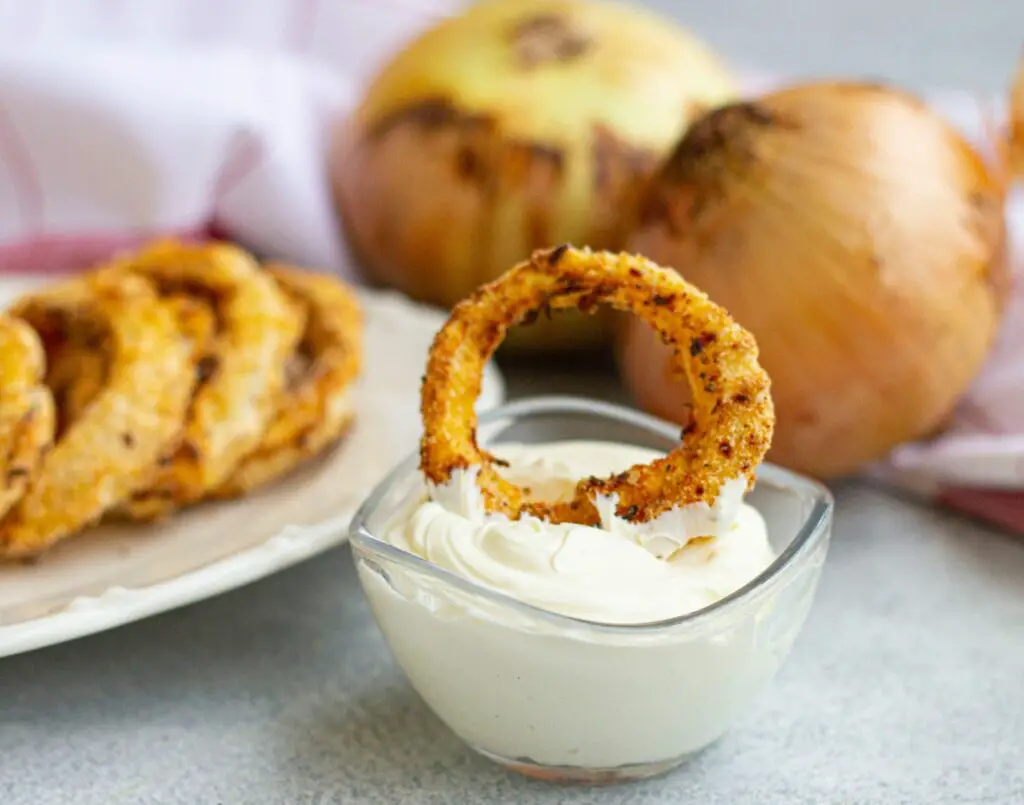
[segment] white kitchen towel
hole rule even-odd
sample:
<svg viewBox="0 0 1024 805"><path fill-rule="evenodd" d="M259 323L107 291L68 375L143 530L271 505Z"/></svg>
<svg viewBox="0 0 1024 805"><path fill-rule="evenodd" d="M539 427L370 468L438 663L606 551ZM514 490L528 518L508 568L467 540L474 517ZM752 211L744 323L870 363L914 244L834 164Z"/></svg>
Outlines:
<svg viewBox="0 0 1024 805"><path fill-rule="evenodd" d="M26 273L73 271L157 235L231 238L262 254L332 269L351 279L354 275L335 220L326 167L330 126L346 114L365 79L410 35L466 4L464 0L85 0L0 0L0 275L10 283ZM881 471L889 480L1024 533L1024 279L1017 278L1001 338L986 369L963 401L949 430L936 440L898 448ZM927 99L978 143L985 140L988 122L1002 114L1002 101L938 90ZM1008 208L1017 272L1023 267L1024 198L1016 196ZM749 78L752 90L775 83L762 77Z"/></svg>

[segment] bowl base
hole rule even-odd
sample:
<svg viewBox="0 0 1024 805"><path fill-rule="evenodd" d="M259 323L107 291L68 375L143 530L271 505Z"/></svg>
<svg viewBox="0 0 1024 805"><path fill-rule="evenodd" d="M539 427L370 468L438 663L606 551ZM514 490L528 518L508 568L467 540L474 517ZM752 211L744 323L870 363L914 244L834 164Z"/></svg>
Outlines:
<svg viewBox="0 0 1024 805"><path fill-rule="evenodd" d="M569 784L591 786L605 786L642 780L663 774L673 769L686 761L690 755L662 761L644 764L632 764L608 768L600 768L541 765L526 759L511 759L502 757L474 747L474 751L486 758L495 762L509 770L530 778L557 784Z"/></svg>

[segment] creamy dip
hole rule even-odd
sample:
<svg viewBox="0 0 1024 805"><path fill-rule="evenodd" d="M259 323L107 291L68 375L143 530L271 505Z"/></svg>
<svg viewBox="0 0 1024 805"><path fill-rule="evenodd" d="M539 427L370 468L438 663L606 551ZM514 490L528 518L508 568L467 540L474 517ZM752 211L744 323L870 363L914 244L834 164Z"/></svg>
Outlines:
<svg viewBox="0 0 1024 805"><path fill-rule="evenodd" d="M447 485L430 489L429 497L394 519L382 535L384 540L478 584L552 612L604 623L629 624L669 619L708 606L746 584L775 560L762 516L742 499L747 482L741 478L728 482L713 506L701 503L670 510L649 523L633 524L614 516L615 500L605 499L597 503L603 519L600 527L550 523L530 516L515 521L485 512L473 472L456 471ZM639 447L606 442L570 441L545 444L500 446L499 454L511 464L503 473L542 499L553 501L569 498L579 477L610 474L657 457L658 453Z"/></svg>

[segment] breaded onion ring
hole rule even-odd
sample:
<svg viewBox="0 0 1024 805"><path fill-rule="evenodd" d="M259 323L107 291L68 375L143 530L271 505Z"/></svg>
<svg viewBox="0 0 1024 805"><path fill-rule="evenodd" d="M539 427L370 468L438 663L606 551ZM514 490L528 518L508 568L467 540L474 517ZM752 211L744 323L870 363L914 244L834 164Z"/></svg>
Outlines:
<svg viewBox="0 0 1024 805"><path fill-rule="evenodd" d="M180 430L188 403L191 373L187 347L168 308L158 299L149 283L137 278L121 278L114 283L100 276L73 280L29 296L14 306L13 314L25 320L43 336L44 343L61 339L79 326L104 328L110 353L106 384L46 456L24 495L0 524L0 556L21 557L38 554L59 540L92 523L129 494L151 470L153 463Z"/></svg>
<svg viewBox="0 0 1024 805"><path fill-rule="evenodd" d="M105 343L100 339L74 333L55 353L49 362L47 383L56 399L62 432L69 424L77 420L106 382L108 353ZM202 300L182 295L166 296L166 303L174 315L182 335L191 343L192 359L197 365L197 372L201 373L205 365L202 361L212 350L216 327L216 319L210 306Z"/></svg>
<svg viewBox="0 0 1024 805"><path fill-rule="evenodd" d="M102 389L106 382L109 359L109 350L105 343L93 344L92 340L73 337L56 351L50 361L47 382L57 403L59 421L58 434L63 433L71 423L77 420L85 409Z"/></svg>
<svg viewBox="0 0 1024 805"><path fill-rule="evenodd" d="M277 413L258 448L244 459L227 481L216 493L216 497L233 497L270 482L319 453L342 436L352 420L353 411L350 399L351 386L361 367L362 318L359 303L354 293L337 278L282 265L268 265L267 269L285 293L305 310L305 333L292 360L293 376L279 403Z"/></svg>
<svg viewBox="0 0 1024 805"><path fill-rule="evenodd" d="M40 465L43 455L52 445L55 427L54 403L49 389L43 384L46 360L38 334L25 322L0 313L0 452L3 462L0 468L0 517L6 514L17 500L21 498Z"/></svg>
<svg viewBox="0 0 1024 805"><path fill-rule="evenodd" d="M674 273L640 257L593 252L561 246L538 252L456 306L432 344L422 391L423 435L421 445L421 469L429 482L443 486L455 470L479 469L478 482L486 509L515 519L525 513L555 522L599 523L595 496L615 496L617 516L632 522L646 522L675 507L701 502L713 503L726 481L743 476L749 485L770 444L775 421L768 377L759 364L755 339L703 293ZM570 502L550 503L529 499L522 489L497 473L494 459L477 446L474 403L480 391L482 369L511 326L542 308L558 309L576 307L589 312L602 303L637 316L654 328L675 351L675 361L693 389L693 419L684 431L682 444L666 456L606 479L581 479Z"/></svg>
<svg viewBox="0 0 1024 805"><path fill-rule="evenodd" d="M181 440L173 454L165 457L146 486L135 493L122 509L126 515L139 519L155 519L202 498L225 482L242 458L258 446L272 419L285 382L284 367L302 332L302 317L266 272L244 251L226 244L188 245L164 241L106 270L118 274L139 274L154 282L162 293L169 295L184 293L209 300L219 325L210 350L197 364L197 384Z"/></svg>

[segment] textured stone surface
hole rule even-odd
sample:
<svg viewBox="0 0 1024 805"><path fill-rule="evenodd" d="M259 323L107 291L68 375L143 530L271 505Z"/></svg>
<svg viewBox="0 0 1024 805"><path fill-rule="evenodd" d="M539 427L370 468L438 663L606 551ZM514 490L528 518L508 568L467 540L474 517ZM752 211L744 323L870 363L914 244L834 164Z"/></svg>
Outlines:
<svg viewBox="0 0 1024 805"><path fill-rule="evenodd" d="M420 704L392 665L359 591L348 549L341 549L243 590L116 631L0 662L0 801L7 805L150 803L489 803L749 803L1016 803L1024 801L1024 545L857 485L840 489L836 535L813 615L776 684L735 731L689 766L660 779L610 791L553 788L515 778L471 754Z"/></svg>

